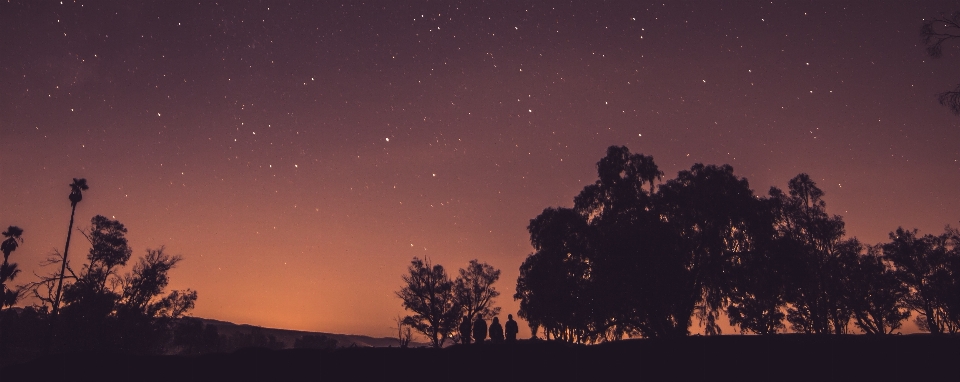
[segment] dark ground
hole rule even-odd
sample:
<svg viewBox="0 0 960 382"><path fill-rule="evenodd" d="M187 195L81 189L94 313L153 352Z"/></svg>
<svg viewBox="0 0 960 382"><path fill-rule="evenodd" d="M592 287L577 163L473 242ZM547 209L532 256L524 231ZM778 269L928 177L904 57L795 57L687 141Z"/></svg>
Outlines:
<svg viewBox="0 0 960 382"><path fill-rule="evenodd" d="M578 346L546 341L524 341L494 345L455 346L444 349L345 348L334 351L248 349L229 354L212 354L194 357L174 356L136 356L93 354L58 355L6 367L0 373L2 381L33 380L300 380L455 380L459 381L560 380L582 381L589 380L700 380L707 381L778 380L782 381L865 380L875 381L960 380L960 336L910 335L876 337L867 335L823 336L788 334L771 336L744 336L692 337L664 340L657 339L629 340L592 346Z"/></svg>

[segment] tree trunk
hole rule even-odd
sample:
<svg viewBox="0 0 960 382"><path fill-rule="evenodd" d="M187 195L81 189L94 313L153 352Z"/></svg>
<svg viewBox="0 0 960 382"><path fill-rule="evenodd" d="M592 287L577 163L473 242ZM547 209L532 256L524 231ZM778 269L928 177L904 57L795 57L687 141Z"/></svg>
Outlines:
<svg viewBox="0 0 960 382"><path fill-rule="evenodd" d="M72 232L72 228L74 221L76 202L72 206L71 216L68 229L68 234L63 255L61 272L59 277L57 291L52 312L54 317L58 316L61 298L62 284L67 263L67 258Z"/></svg>

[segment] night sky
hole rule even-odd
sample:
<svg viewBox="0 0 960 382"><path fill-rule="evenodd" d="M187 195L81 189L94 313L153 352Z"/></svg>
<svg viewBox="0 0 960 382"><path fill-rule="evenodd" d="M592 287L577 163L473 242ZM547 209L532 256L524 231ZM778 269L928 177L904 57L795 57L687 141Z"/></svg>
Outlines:
<svg viewBox="0 0 960 382"><path fill-rule="evenodd" d="M171 274L171 289L193 288L200 293L194 316L273 327L392 337L392 318L405 312L394 292L414 255L443 265L453 274L473 258L502 269L497 304L515 316L519 305L512 298L520 264L532 250L525 226L547 206L571 206L574 195L596 179L595 164L612 144L653 156L668 179L695 163L731 164L759 195L805 171L825 190L828 212L844 216L848 234L874 245L899 226L936 234L960 219L960 118L938 104L935 95L960 83L960 47L945 46L943 59L928 59L918 35L923 19L958 10L957 2L702 2L662 3L378 2L368 3L262 2L0 2L0 225L23 227L25 243L10 258L25 270L17 280L23 284L55 269L39 265L54 250L62 251L70 212L70 179L84 177L90 186L77 208L77 225L85 228L97 213L125 223L135 258L160 245L185 258ZM69 251L76 267L90 246L76 234ZM521 321L521 338L530 333Z"/></svg>

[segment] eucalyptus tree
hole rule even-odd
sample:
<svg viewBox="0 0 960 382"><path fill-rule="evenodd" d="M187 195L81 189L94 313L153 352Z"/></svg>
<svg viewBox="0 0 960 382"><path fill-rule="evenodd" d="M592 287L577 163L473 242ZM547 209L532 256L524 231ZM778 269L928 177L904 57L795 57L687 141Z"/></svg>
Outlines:
<svg viewBox="0 0 960 382"><path fill-rule="evenodd" d="M854 318L854 324L866 334L891 334L902 326L902 322L912 314L906 302L909 296L909 288L898 278L890 261L884 258L881 246L869 247L867 254L855 256L848 255L843 259L844 267L849 278L846 280L843 297L850 308Z"/></svg>
<svg viewBox="0 0 960 382"><path fill-rule="evenodd" d="M547 208L537 217L531 220L528 229L535 252L527 257L521 266L514 299L521 301L518 316L533 324L530 329L535 337L538 328L543 328L545 336L576 342L588 331L588 322L592 319L589 315L593 289L587 284L592 281L587 256L587 222L578 212L567 208Z"/></svg>
<svg viewBox="0 0 960 382"><path fill-rule="evenodd" d="M752 288L759 285L749 284L734 285L734 273L750 258L760 256L765 248L759 243L766 243L765 237L771 233L769 219L763 219L763 201L754 195L747 180L735 175L731 166L704 165L697 163L688 170L679 172L677 178L667 181L658 189L656 206L662 219L670 225L680 239L680 254L686 271L686 288L692 295L685 300L683 310L688 310L702 322L707 334L721 334L717 320L725 307L729 304L730 292L736 287L760 294Z"/></svg>
<svg viewBox="0 0 960 382"><path fill-rule="evenodd" d="M947 332L954 333L960 331L960 307L955 304L960 285L960 231L947 227L944 233L937 235L928 234L920 236L916 229L910 230L899 228L889 235L891 241L882 245L883 256L894 264L897 277L909 288L910 292L906 298L907 306L918 313L916 321L920 329L936 334Z"/></svg>
<svg viewBox="0 0 960 382"><path fill-rule="evenodd" d="M778 231L778 250L783 262L784 278L786 288L787 318L793 330L806 333L845 333L852 314L842 298L844 290L841 258L848 252L859 252L860 244L854 239L845 239L845 224L840 216L827 214L824 193L807 174L802 173L788 181L789 195L776 188L771 188L770 197L777 215L775 225Z"/></svg>

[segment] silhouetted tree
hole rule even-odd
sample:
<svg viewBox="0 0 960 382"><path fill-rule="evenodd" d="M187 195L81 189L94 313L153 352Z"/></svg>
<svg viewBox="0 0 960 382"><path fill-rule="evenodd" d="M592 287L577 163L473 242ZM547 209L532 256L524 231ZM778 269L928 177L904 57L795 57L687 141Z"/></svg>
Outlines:
<svg viewBox="0 0 960 382"><path fill-rule="evenodd" d="M116 273L118 268L125 265L132 252L125 237L127 230L121 222L98 215L91 219L91 226L86 236L91 245L87 258L88 262L81 270L76 281L65 286L63 293L63 310L76 325L83 320L83 326L75 329L84 333L94 333L93 326L100 327L103 320L113 312L120 295L115 291L108 287L107 283L115 284L120 282L120 277Z"/></svg>
<svg viewBox="0 0 960 382"><path fill-rule="evenodd" d="M395 294L403 300L404 308L414 313L405 317L404 321L413 328L430 338L434 347L441 347L446 340L453 335L460 317L461 308L455 296L454 283L440 264L432 265L427 261L415 257L408 268L409 274L401 276L405 285Z"/></svg>
<svg viewBox="0 0 960 382"><path fill-rule="evenodd" d="M925 45L927 45L927 54L933 58L938 58L942 57L942 50L944 43L960 40L960 11L949 15L943 14L937 17L927 20L922 24L921 31L921 36ZM956 114L960 115L960 84L954 90L941 93L937 96L940 104L948 107Z"/></svg>
<svg viewBox="0 0 960 382"><path fill-rule="evenodd" d="M785 268L784 255L778 247L777 231L774 225L777 214L776 201L769 198L757 198L761 205L758 209L751 227L751 249L737 256L737 265L728 268L728 278L727 289L724 294L727 299L726 312L731 324L739 327L741 333L750 332L761 334L774 334L784 329L786 287L783 279L788 272Z"/></svg>
<svg viewBox="0 0 960 382"><path fill-rule="evenodd" d="M693 316L698 318L708 334L720 334L718 319L723 311L742 332L772 334L784 329L784 319L799 333L847 334L851 321L865 333L888 334L896 330L913 309L921 312L921 326L936 332L960 330L960 233L954 229L936 238L929 235L920 240L898 229L894 242L883 246L883 257L876 248L869 250L855 238L846 238L842 217L827 214L824 193L808 175L801 173L788 182L788 194L773 186L768 197L755 196L746 179L735 176L731 167L698 164L657 186L661 175L651 157L630 153L626 147L611 147L597 164L598 180L585 188L574 200L574 208L547 208L527 226L534 251L521 266L514 298L521 301L519 315L529 322L534 337L541 326L547 337L574 342L595 342L631 336L660 337L688 335Z"/></svg>
<svg viewBox="0 0 960 382"><path fill-rule="evenodd" d="M733 268L758 249L755 236L770 235L770 220L762 218L763 203L754 196L746 180L735 176L730 166L708 166L697 164L656 189L654 182L662 176L652 157L630 153L627 148L613 146L597 164L598 180L575 197L573 210L548 208L530 224L531 241L536 251L522 265L515 298L521 300L520 316L543 325L548 336L557 332L565 339L585 342L638 334L648 337L687 335L694 312L707 324L707 333L720 333L716 319L727 302ZM752 285L742 284L741 289Z"/></svg>
<svg viewBox="0 0 960 382"><path fill-rule="evenodd" d="M74 178L72 183L70 184L71 190L69 197L71 204L71 213L70 222L68 228L68 233L62 259L62 264L58 282L56 296L53 303L53 317L59 314L62 292L63 280L67 267L67 257L71 238L76 206L82 199L82 191L89 189L86 183L86 179L82 178L78 179Z"/></svg>
<svg viewBox="0 0 960 382"><path fill-rule="evenodd" d="M954 333L960 332L960 232L948 228L945 234L949 236L952 247L952 252L947 264L946 271L939 273L940 279L936 282L940 286L939 290L946 320L954 330Z"/></svg>
<svg viewBox="0 0 960 382"><path fill-rule="evenodd" d="M478 315L488 319L499 314L501 307L493 307L494 299L500 295L493 285L499 278L501 271L475 259L470 261L466 269L460 269L454 287L457 303L463 309L463 314L471 321Z"/></svg>
<svg viewBox="0 0 960 382"><path fill-rule="evenodd" d="M583 331L582 313L586 311L589 295L587 283L591 280L587 260L588 226L586 220L574 210L565 208L547 208L537 217L531 220L528 229L535 252L528 257L521 266L514 298L520 301L520 309L518 315L530 322L533 336L536 336L537 329L542 327L546 336L562 337L572 341L574 332L578 330Z"/></svg>
<svg viewBox="0 0 960 382"><path fill-rule="evenodd" d="M566 239L577 243L583 237L586 243L581 262L587 265L583 289L589 296L585 301L572 306L575 320L569 321L577 329L574 334L578 341L590 341L610 335L617 339L626 334L641 334L648 337L684 335L690 323L690 314L697 297L690 276L685 267L679 233L661 215L657 208L653 182L662 176L652 157L630 153L626 147L610 146L605 157L597 163L598 180L594 184L586 186L574 200L574 209L587 224L580 234ZM650 184L649 190L643 188L645 184Z"/></svg>
<svg viewBox="0 0 960 382"><path fill-rule="evenodd" d="M91 244L87 258L88 262L75 277L75 282L64 285L62 302L61 323L55 329L59 331L62 344L66 350L119 350L137 353L161 353L173 330L173 324L187 311L193 308L198 294L190 290L175 290L163 297L163 293L169 281L168 272L182 259L178 256L171 256L165 253L163 247L155 250L148 249L146 255L138 260L130 273L120 277L119 271L132 256L126 237L127 230L121 222L98 215L91 219L91 228L84 234Z"/></svg>
<svg viewBox="0 0 960 382"><path fill-rule="evenodd" d="M884 259L880 247L872 247L867 254L860 256L845 256L842 260L846 273L849 278L844 284L844 290L843 295L846 299L845 303L850 307L857 327L867 334L891 334L901 326L903 321L911 315L906 302L909 290L897 277L892 268Z"/></svg>
<svg viewBox="0 0 960 382"><path fill-rule="evenodd" d="M7 230L1 233L6 239L0 244L0 250L4 256L2 264L0 264L0 311L5 306L11 306L15 304L20 296L20 291L11 289L6 286L7 281L12 281L18 275L20 271L17 266L17 263L10 263L9 258L10 254L17 249L19 245L23 243L23 229L16 226L9 226Z"/></svg>
<svg viewBox="0 0 960 382"><path fill-rule="evenodd" d="M762 219L761 208L765 206L753 193L746 179L735 176L730 165L719 166L696 164L688 171L681 171L676 179L670 180L661 186L657 196L656 205L661 214L679 235L682 259L686 269L684 290L689 290L693 295L685 299L687 306L678 306L677 318L692 312L704 323L706 334L720 334L720 328L716 321L729 299L735 278L731 277L735 269L750 257L761 256L762 248L757 246L758 236L769 235L769 219ZM750 292L753 283L738 286Z"/></svg>
<svg viewBox="0 0 960 382"><path fill-rule="evenodd" d="M935 236L930 234L918 236L916 230L907 230L900 228L890 234L891 242L882 245L883 255L895 265L895 275L911 290L906 300L907 306L918 312L916 322L921 330L937 334L947 332L953 333L959 331L958 321L952 320L948 303L956 291L959 274L953 272L957 269L956 262L960 261L960 232L947 226L943 234Z"/></svg>
<svg viewBox="0 0 960 382"><path fill-rule="evenodd" d="M191 290L175 290L162 297L163 292L169 281L168 272L183 258L165 254L162 246L155 250L148 249L147 254L134 265L132 272L124 276L122 283L122 291L115 307L115 316L123 332L124 347L134 351L154 353L160 352L166 336L173 323L194 307L198 292Z"/></svg>
<svg viewBox="0 0 960 382"><path fill-rule="evenodd" d="M855 239L844 240L844 224L841 217L827 215L826 203L821 199L824 193L807 174L800 174L789 181L789 195L785 195L779 189L771 188L770 195L777 212L778 243L777 247L785 263L786 298L788 303L787 318L793 330L806 333L845 333L852 314L843 302L843 271L841 257L847 254L858 254L863 246Z"/></svg>
<svg viewBox="0 0 960 382"><path fill-rule="evenodd" d="M412 329L410 325L405 322L404 318L398 315L394 320L396 325L398 343L401 348L407 348L411 342L413 337Z"/></svg>

